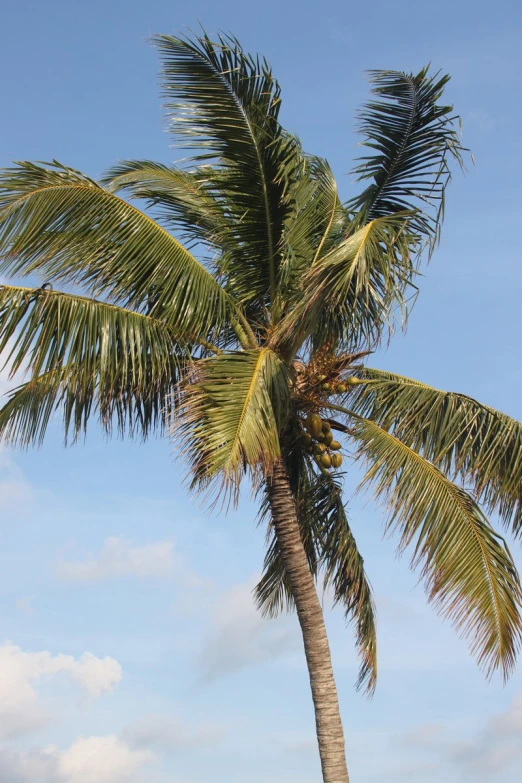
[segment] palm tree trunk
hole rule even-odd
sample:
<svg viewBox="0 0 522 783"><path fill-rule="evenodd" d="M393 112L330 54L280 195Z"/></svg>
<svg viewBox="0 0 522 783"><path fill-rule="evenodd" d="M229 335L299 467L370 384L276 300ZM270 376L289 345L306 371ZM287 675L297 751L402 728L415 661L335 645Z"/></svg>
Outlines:
<svg viewBox="0 0 522 783"><path fill-rule="evenodd" d="M315 712L316 728L324 783L349 783L345 754L344 738L328 640L321 606L301 538L296 509L285 465L281 460L275 467L267 483L272 522L292 591L302 632Z"/></svg>

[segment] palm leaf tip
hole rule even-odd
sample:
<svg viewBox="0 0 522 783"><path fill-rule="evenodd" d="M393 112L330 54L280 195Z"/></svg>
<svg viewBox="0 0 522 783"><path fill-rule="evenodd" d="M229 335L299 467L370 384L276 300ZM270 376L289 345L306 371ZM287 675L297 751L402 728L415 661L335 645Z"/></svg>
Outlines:
<svg viewBox="0 0 522 783"><path fill-rule="evenodd" d="M188 350L178 343L176 333L162 322L148 316L103 302L46 288L34 289L0 285L0 353L5 352L6 362L12 373L26 369L29 381L14 390L0 411L0 438L24 446L41 441L53 412L61 405L64 413L66 434L72 428L75 438L84 429L91 414L96 411L105 430L110 432L115 422L121 434L146 434L151 430L163 427L165 409L182 367L188 361Z"/></svg>
<svg viewBox="0 0 522 783"><path fill-rule="evenodd" d="M207 268L202 264L166 230L147 215L79 172L54 162L47 165L24 163L0 174L0 273L26 276L34 273L48 280L81 286L87 292L102 291L109 300L129 308L148 312L193 335L206 337L210 330L221 326L235 305Z"/></svg>
<svg viewBox="0 0 522 783"><path fill-rule="evenodd" d="M406 209L415 209L415 215L410 222L411 230L429 243L432 250L439 237L444 211L445 190L451 179L451 158L463 167L462 147L457 129L459 119L453 112L453 106L439 102L450 77L439 73L429 75L429 68L423 68L417 75L396 71L370 71L369 76L375 98L362 109L359 116L359 131L363 138L361 144L370 150L369 154L361 158L353 171L359 181L373 180L364 192L350 201L349 206L362 222Z"/></svg>
<svg viewBox="0 0 522 783"><path fill-rule="evenodd" d="M344 609L346 619L355 627L356 643L360 664L356 685L357 690L365 690L368 696L372 696L376 688L378 668L376 618L376 611L372 588L365 573L364 561L350 527L345 507L342 498L342 486L333 477L321 475L317 477L308 499L304 500L305 508L310 504L308 513L316 516L316 535L320 544L320 564L323 570L325 587L333 587L334 603Z"/></svg>
<svg viewBox="0 0 522 783"><path fill-rule="evenodd" d="M211 178L217 189L226 194L227 210L240 246L247 249L234 271L234 280L240 279L241 299L258 299L276 309L280 259L279 248L289 208L285 200L288 184L293 182L302 165L303 157L299 141L283 129L279 122L280 88L265 60L245 53L235 38L218 35L214 41L205 34L192 40L171 36L157 36L154 40L159 49L163 65L162 80L171 130L182 146L193 151L192 161L199 164L212 162L215 170Z"/></svg>
<svg viewBox="0 0 522 783"><path fill-rule="evenodd" d="M501 670L505 679L512 673L520 647L522 636L521 606L522 592L519 577L510 552L503 539L496 534L475 501L460 487L454 484L433 465L374 422L357 416L351 430L359 446L358 456L370 464L362 483L372 487L376 495L384 499L390 511L389 527L400 531L400 551L413 544L412 566L421 568L429 599L470 643L472 652L488 677L496 670Z"/></svg>
<svg viewBox="0 0 522 783"><path fill-rule="evenodd" d="M459 479L472 488L475 496L489 513L498 513L502 521L518 537L522 531L522 424L510 417L463 394L447 392L396 374L365 367L359 375L367 382L351 390L349 407L360 415L375 421L386 430L391 431L404 443L420 453L453 479Z"/></svg>

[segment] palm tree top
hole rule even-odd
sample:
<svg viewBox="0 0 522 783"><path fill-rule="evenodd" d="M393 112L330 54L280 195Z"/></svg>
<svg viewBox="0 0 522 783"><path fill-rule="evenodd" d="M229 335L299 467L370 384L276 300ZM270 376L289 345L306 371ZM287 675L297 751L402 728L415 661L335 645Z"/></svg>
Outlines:
<svg viewBox="0 0 522 783"><path fill-rule="evenodd" d="M66 431L77 438L95 416L107 431L142 436L174 426L196 488L227 487L235 496L247 471L261 491L270 490L270 470L282 459L286 462L311 572L333 586L336 598L355 622L362 665L359 681L373 690L377 671L373 599L360 554L348 525L334 460L307 440L304 421L314 413L342 436L349 455L368 464L364 481L390 508L389 525L399 532L400 548L411 547L432 603L466 635L485 670L511 672L521 640L519 579L506 543L494 532L484 512L498 513L518 536L522 528L522 431L519 423L472 400L366 367L366 355L406 323L423 254L430 256L439 238L452 164L463 165L457 115L442 99L449 76L429 72L370 71L372 97L357 119L364 153L352 169L362 193L343 203L327 160L304 152L299 139L280 125L281 90L266 60L246 54L235 37L202 35L193 37L158 36L154 39L162 60L162 85L170 132L189 157L177 166L144 160L118 162L99 182L61 163L19 163L0 174L0 274L39 280L37 287L0 286L0 347L13 374L25 367L29 380L13 392L0 412L0 436L21 446L41 441L56 409L63 413ZM271 534L264 576L258 588L258 602L270 613L293 599L276 539Z"/></svg>

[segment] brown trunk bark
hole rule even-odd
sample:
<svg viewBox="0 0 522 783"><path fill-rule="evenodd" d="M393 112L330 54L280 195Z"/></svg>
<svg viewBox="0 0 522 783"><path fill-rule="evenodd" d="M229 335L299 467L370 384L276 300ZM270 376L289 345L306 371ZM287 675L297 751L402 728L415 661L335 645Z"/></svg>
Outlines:
<svg viewBox="0 0 522 783"><path fill-rule="evenodd" d="M315 712L316 728L324 783L349 783L345 754L344 738L328 640L322 610L301 538L294 499L292 494L287 472L282 461L275 466L272 476L267 480L272 522L292 591L302 632Z"/></svg>

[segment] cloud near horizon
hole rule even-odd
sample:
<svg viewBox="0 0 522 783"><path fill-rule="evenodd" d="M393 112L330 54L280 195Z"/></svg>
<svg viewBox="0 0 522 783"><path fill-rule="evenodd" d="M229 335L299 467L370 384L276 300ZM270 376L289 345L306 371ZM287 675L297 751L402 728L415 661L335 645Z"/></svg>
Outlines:
<svg viewBox="0 0 522 783"><path fill-rule="evenodd" d="M415 748L428 758L432 757L432 768L437 775L443 778L449 772L457 771L463 775L463 780L479 783L490 783L494 780L500 780L500 775L522 768L522 692L518 692L505 710L490 717L473 733L461 736L439 723L424 724L405 734L400 738L400 742L410 748Z"/></svg>
<svg viewBox="0 0 522 783"><path fill-rule="evenodd" d="M121 739L112 735L102 736L79 737L65 750L60 750L53 745L41 750L0 747L0 779L6 783L141 783L145 780L140 773L143 766L155 761L155 756L151 751L132 749Z"/></svg>
<svg viewBox="0 0 522 783"><path fill-rule="evenodd" d="M108 657L101 659L87 652L78 658L65 654L52 655L49 651L33 652L25 652L19 647L6 641L0 648L0 738L11 738L25 735L39 729L48 722L49 716L40 702L35 686L36 681L44 677L51 677L65 674L82 688L91 699L97 699L104 693L112 691L122 678L122 670L120 665L115 659Z"/></svg>
<svg viewBox="0 0 522 783"><path fill-rule="evenodd" d="M61 580L69 582L97 582L110 579L121 578L155 579L162 578L171 578L174 574L178 561L172 541L166 540L138 546L123 536L113 536L106 539L100 551L95 554L89 552L82 559L72 560L63 559L56 565L56 574Z"/></svg>
<svg viewBox="0 0 522 783"><path fill-rule="evenodd" d="M236 585L219 595L211 611L212 630L205 636L198 660L198 664L203 681L209 682L237 672L247 667L279 658L286 653L299 647L301 643L296 622L291 617L283 616L276 619L264 619L255 606L252 592L257 579Z"/></svg>

